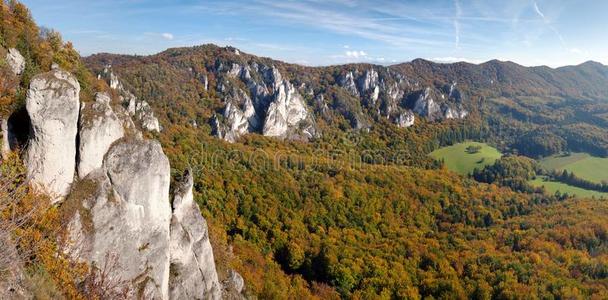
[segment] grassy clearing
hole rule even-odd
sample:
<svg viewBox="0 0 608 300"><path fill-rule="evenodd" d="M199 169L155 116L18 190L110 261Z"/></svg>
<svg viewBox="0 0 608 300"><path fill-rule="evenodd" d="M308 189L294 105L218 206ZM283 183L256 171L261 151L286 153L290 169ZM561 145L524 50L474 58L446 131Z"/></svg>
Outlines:
<svg viewBox="0 0 608 300"><path fill-rule="evenodd" d="M574 172L575 175L586 180L598 183L604 181L608 181L608 158L602 158L590 156L589 154L583 153L574 153L570 155L557 155L541 160L540 163L542 167L548 170L566 170L570 172Z"/></svg>
<svg viewBox="0 0 608 300"><path fill-rule="evenodd" d="M539 177L536 179L528 182L533 186L539 187L544 186L547 192L551 194L556 192L565 193L579 197L587 197L608 198L608 193L604 193L580 188L568 185L560 182L546 180L548 179L544 177Z"/></svg>
<svg viewBox="0 0 608 300"><path fill-rule="evenodd" d="M475 168L481 169L488 165L492 164L503 155L496 149L483 143L473 142L465 142L446 147L441 148L431 153L430 155L437 160L444 160L445 164L448 169L463 175L471 174ZM477 147L480 149L475 153L471 153L467 151L467 147Z"/></svg>

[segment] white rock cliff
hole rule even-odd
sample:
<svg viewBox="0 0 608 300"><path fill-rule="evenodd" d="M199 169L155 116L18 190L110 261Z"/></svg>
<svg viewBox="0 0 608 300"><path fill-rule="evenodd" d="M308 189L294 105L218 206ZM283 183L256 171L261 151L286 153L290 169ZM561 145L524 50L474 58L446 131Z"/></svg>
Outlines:
<svg viewBox="0 0 608 300"><path fill-rule="evenodd" d="M79 104L80 87L75 77L65 71L55 70L33 77L26 99L26 110L29 116L31 129L25 160L28 176L33 186L51 194L55 203L62 201L61 207L68 215L70 244L65 251L75 259L89 263L93 269L103 269L116 284L116 294L128 287L129 298L158 299L220 299L222 291L217 275L206 223L193 199L191 175L177 190L173 211L169 196L171 176L169 161L158 141L144 140L136 130L126 110L120 106L113 107L109 94L96 94L96 102ZM2 132L7 131L5 122L1 122ZM80 177L74 182L76 168ZM170 272L172 263L174 270Z"/></svg>
<svg viewBox="0 0 608 300"><path fill-rule="evenodd" d="M114 145L106 155L102 168L90 174L76 187L80 192L70 201L76 201L77 210L70 227L71 237L75 241L77 257L94 265L99 266L113 264L112 276L132 286L132 296L154 299L168 299L170 222L171 212L169 201L170 165L158 142L132 139L124 139ZM90 195L79 195L88 190L93 190Z"/></svg>
<svg viewBox="0 0 608 300"><path fill-rule="evenodd" d="M92 171L98 168L101 168L104 156L113 143L124 136L123 124L116 115L110 106L111 99L107 93L96 94L96 101L90 104L82 103L81 108L79 124L79 141L79 149L78 172L79 178L84 178Z"/></svg>
<svg viewBox="0 0 608 300"><path fill-rule="evenodd" d="M206 222L193 198L193 180L191 172L187 172L183 180L175 189L175 195L173 203L173 214L171 220L170 260L171 266L171 275L169 283L170 299L221 299L221 287L215 267L213 252L210 244Z"/></svg>
<svg viewBox="0 0 608 300"><path fill-rule="evenodd" d="M49 193L55 202L59 201L68 194L74 177L76 157L76 145L77 127L79 115L79 100L80 86L74 76L62 70L54 70L48 73L37 75L32 79L26 100L26 107L31 123L32 136L30 138L25 158L28 176L34 185L44 191Z"/></svg>
<svg viewBox="0 0 608 300"><path fill-rule="evenodd" d="M15 75L21 75L25 69L25 60L24 58L19 51L13 48L10 48L6 56L6 60Z"/></svg>

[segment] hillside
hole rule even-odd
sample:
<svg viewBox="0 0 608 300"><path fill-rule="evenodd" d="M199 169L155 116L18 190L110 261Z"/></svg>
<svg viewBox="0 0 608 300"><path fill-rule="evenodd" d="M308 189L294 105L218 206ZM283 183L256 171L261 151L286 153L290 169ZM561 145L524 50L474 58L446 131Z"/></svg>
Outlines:
<svg viewBox="0 0 608 300"><path fill-rule="evenodd" d="M565 106L563 113L570 113L569 101L582 101L602 106L603 88L595 87L593 97L575 98L583 94L566 94L559 84L543 78L536 68L525 68L511 63L493 62L478 66L465 64L443 65L418 60L406 65L386 67L362 64L313 68L294 65L246 54L235 49L209 45L191 48L171 49L157 55L140 57L100 54L85 59L88 65L98 73L110 68L138 96L151 102L164 129L158 134L175 166L193 165L203 175L197 185L198 199L213 231L233 247L238 268L257 295L270 298L289 297L306 282L313 293L335 291L346 298L486 297L523 297L530 294L570 297L574 293L601 296L602 280L594 273L572 278L568 271L555 273L543 267L556 263L540 257L548 257L541 244L553 249L560 243L549 231L540 230L539 214L565 213L584 225L586 221L564 204L575 200L533 193L523 194L457 177L443 170L426 155L441 146L469 139L486 140L510 152L528 132L531 136L543 127L536 117L562 113L554 109L545 111L540 105L555 105L550 99ZM272 103L302 101L295 111L306 110L305 122L287 129L285 136L274 137L263 130ZM530 119L515 120L495 99L504 99L524 104L543 98ZM557 247L575 256L589 251L571 244ZM285 98L279 89L259 97L256 89L267 90L284 85ZM496 87L478 82L474 78L496 78ZM400 122L399 114L413 115L414 123ZM455 118L445 112L450 110L469 113ZM314 134L304 136L299 130L314 127ZM558 142L560 147L576 147L575 143ZM484 252L486 260L478 261L478 253ZM217 133L219 124L230 130ZM595 206L603 203L590 201L583 205ZM527 225L517 228L511 226L521 221ZM496 143L509 136L508 144ZM512 131L501 130L516 123ZM567 270L583 268L572 264ZM562 69L546 71L558 74ZM563 130L562 126L545 130ZM292 281L285 283L286 273Z"/></svg>
<svg viewBox="0 0 608 300"><path fill-rule="evenodd" d="M577 199L525 186L538 169L533 159L512 155L547 156L565 150L607 153L605 123L606 67L593 63L560 69L528 68L495 60L481 65L460 64L444 65L420 60L389 67L364 64L311 68L286 63L212 45L168 50L153 56L97 55L82 59L59 33L37 27L26 7L16 1L3 1L0 28L0 129L2 133L0 172L0 253L0 299L188 299L192 298L231 299L603 299L608 297L608 202L591 199ZM470 177L457 175L428 155L437 148L471 139L487 142L508 154Z"/></svg>
<svg viewBox="0 0 608 300"><path fill-rule="evenodd" d="M547 156L566 150L587 152L602 156L608 155L608 123L603 115L608 111L607 66L590 62L578 66L553 69L542 67L527 68L510 62L492 61L478 65L462 63L452 64L438 64L422 60L388 67L362 64L313 68L294 65L246 54L234 49L207 45L198 47L171 49L153 56L139 57L102 54L87 58L86 63L97 72L108 65L131 86L137 95L149 101L151 105L168 114L166 121L200 125L210 132L232 142L248 132L296 140L317 141L346 132L369 131L371 135L390 130L397 134L381 138L393 143L428 135L430 131L452 136L450 143L469 137L487 140L504 151L514 151L531 156ZM287 94L285 126L277 126L276 112L268 111L278 92L273 90L282 80L288 83ZM281 77L273 82L273 72ZM438 130L448 127L452 133ZM409 135L412 130L416 131L416 137ZM441 144L450 138L441 137ZM538 141L541 136L546 138L544 142ZM394 148L386 151L399 151Z"/></svg>

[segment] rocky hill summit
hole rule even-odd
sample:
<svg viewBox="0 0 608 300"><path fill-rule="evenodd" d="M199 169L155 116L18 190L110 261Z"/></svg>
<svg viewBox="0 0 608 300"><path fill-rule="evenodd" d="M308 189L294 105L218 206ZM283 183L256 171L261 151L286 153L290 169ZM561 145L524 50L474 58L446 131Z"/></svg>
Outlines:
<svg viewBox="0 0 608 300"><path fill-rule="evenodd" d="M344 119L354 130L367 130L384 119L402 128L413 126L418 117L434 123L450 119L465 119L469 114L468 101L460 90L455 79L439 84L424 84L384 66L366 65L353 65L313 68L299 66L250 55L230 47L221 48L211 44L199 47L171 49L151 57L134 57L104 54L91 56L85 60L93 70L103 72L112 64L114 72L121 74L131 86L140 81L155 82L156 86L153 90L134 88L140 95L150 99L155 104L168 101L169 90L176 87L168 81L188 82L188 91L197 90L216 95L222 102L215 110L211 118L202 122L210 124L216 137L235 143L243 134L254 133L282 139L306 141L320 137L323 133L317 121L335 125L338 119ZM166 77L156 77L150 68L161 68Z"/></svg>

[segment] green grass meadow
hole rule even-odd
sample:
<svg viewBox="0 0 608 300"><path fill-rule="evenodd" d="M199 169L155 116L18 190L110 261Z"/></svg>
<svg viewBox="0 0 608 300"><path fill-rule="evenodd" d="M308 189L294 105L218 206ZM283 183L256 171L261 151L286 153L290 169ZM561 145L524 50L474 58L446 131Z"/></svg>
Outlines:
<svg viewBox="0 0 608 300"><path fill-rule="evenodd" d="M593 157L585 153L573 153L569 155L557 155L546 158L540 161L541 166L545 169L550 170L566 170L570 172L574 172L575 175L586 180L598 183L604 181L608 181L608 158Z"/></svg>
<svg viewBox="0 0 608 300"><path fill-rule="evenodd" d="M552 194L556 192L565 193L579 197L587 197L606 198L608 197L608 193L604 193L580 188L568 185L560 182L553 181L549 181L545 178L540 176L533 180L528 182L533 186L539 187L544 186L547 193Z"/></svg>
<svg viewBox="0 0 608 300"><path fill-rule="evenodd" d="M482 169L488 165L495 164L493 163L503 155L496 149L484 143L472 142L465 142L441 148L431 153L430 156L438 160L444 160L445 164L448 169L463 175L471 174L475 168ZM466 148L470 146L477 146L482 148L476 153L468 153Z"/></svg>
<svg viewBox="0 0 608 300"><path fill-rule="evenodd" d="M467 175L472 173L475 168L481 169L488 165L492 164L503 155L498 150L486 144L477 142L465 142L441 148L429 154L437 160L443 160L448 169L462 175ZM608 158L600 158L591 156L585 153L574 153L570 155L558 155L546 158L540 161L541 166L545 169L550 170L567 170L574 173L578 176L590 181L597 182L608 181ZM532 186L540 187L544 185L546 192L552 194L557 192L564 193L578 197L585 197L608 198L608 193L604 193L580 188L559 182L547 180L547 178L539 176L538 178L529 182ZM468 146L481 147L477 153L467 153Z"/></svg>

